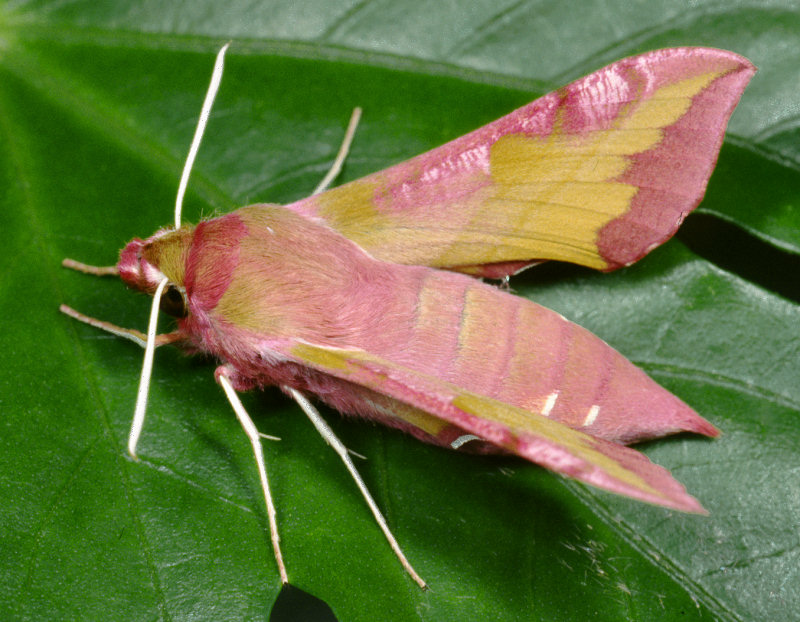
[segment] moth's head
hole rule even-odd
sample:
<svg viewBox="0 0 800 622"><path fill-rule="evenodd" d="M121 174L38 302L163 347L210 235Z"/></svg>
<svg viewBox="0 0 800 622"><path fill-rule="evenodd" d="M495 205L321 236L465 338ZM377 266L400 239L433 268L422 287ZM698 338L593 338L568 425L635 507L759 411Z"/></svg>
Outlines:
<svg viewBox="0 0 800 622"><path fill-rule="evenodd" d="M166 277L169 283L161 300L162 310L176 317L185 317L186 307L184 283L186 263L193 238L194 226L186 225L177 230L173 229L161 229L145 240L135 238L124 247L120 254L120 259L117 265L121 279L130 287L150 294L154 293L159 283Z"/></svg>

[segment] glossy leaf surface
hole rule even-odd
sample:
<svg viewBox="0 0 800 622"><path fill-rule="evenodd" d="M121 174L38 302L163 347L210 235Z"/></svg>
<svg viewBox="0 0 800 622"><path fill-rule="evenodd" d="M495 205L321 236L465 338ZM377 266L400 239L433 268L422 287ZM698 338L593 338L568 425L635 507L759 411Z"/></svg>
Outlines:
<svg viewBox="0 0 800 622"><path fill-rule="evenodd" d="M310 192L329 164L352 106L361 105L366 114L341 181L355 179L465 133L552 89L626 55L672 45L712 45L744 54L760 68L733 119L703 208L761 239L762 246L732 248L733 265L756 264L775 247L783 251L759 272L791 286L800 252L800 149L796 86L800 77L800 18L795 11L749 4L587 3L580 20L560 3L474 2L469 10L410 3L266 3L160 2L7 3L0 11L0 225L5 243L0 263L4 354L0 379L0 475L3 596L0 619L264 619L280 589L265 530L266 522L249 446L212 377L213 363L164 350L158 353L149 417L137 465L124 456L141 357L139 348L77 325L56 312L62 301L119 324L143 328L148 301L113 283L66 272L58 266L63 256L110 264L125 241L169 222L177 181L217 46L235 39L220 97L190 185L187 220L257 201L291 202ZM260 428L284 440L266 446L290 574L297 586L327 601L339 619L372 620L391 608L395 619L712 620L791 619L799 606L796 516L800 513L798 303L733 270L723 270L674 241L631 268L609 275L551 265L512 281L512 286L600 335L724 431L721 439L673 438L641 447L653 460L670 469L711 512L710 518L677 515L570 484L520 460L471 457L426 446L393 432L325 414L347 445L369 458L359 466L412 562L433 587L422 593L402 572L337 459L294 407L273 392L245 396Z"/></svg>

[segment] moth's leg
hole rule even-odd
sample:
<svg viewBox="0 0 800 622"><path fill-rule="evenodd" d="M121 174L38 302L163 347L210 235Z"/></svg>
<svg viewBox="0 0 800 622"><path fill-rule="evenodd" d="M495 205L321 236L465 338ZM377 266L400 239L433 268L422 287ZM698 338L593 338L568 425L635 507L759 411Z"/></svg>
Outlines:
<svg viewBox="0 0 800 622"><path fill-rule="evenodd" d="M184 340L186 336L178 331L159 335L156 331L160 296L168 281L165 277L159 284L153 297L147 335L137 330L125 328L87 316L63 304L59 308L61 312L77 320L110 333L114 335L128 339L145 349L143 364L137 395L137 399L128 442L128 451L132 458L137 459L136 446L143 427L153 359L154 349L159 346ZM98 275L104 275L108 273L109 268L97 268L69 260L65 260L64 265L76 269ZM90 270L85 270L81 268L90 268Z"/></svg>
<svg viewBox="0 0 800 622"><path fill-rule="evenodd" d="M69 258L62 259L62 266L71 269L87 274L98 276L118 276L119 272L116 265L99 267L86 264Z"/></svg>
<svg viewBox="0 0 800 622"><path fill-rule="evenodd" d="M408 561L390 530L376 503L369 492L363 480L358 473L348 453L347 449L335 435L316 409L303 394L291 387L283 386L282 389L290 395L299 405L325 440L341 458L362 494L374 517L383 532L395 554L404 568L416 583L423 589L427 588L425 581L420 577Z"/></svg>
<svg viewBox="0 0 800 622"><path fill-rule="evenodd" d="M147 335L135 329L124 328L83 314L62 303L58 309L63 313L79 321L104 331L129 340L144 348L147 342ZM119 276L118 266L93 266L68 258L64 258L61 266L87 274L98 276ZM170 333L155 335L154 342L155 347L177 342L186 339L179 332L175 331Z"/></svg>
<svg viewBox="0 0 800 622"><path fill-rule="evenodd" d="M288 584L288 576L280 549L275 507L271 496L264 458L260 440L262 436L243 406L232 384L232 380L235 376L235 371L225 365L216 368L215 376L225 393L241 425L249 439L255 456L267 509L272 545L282 584Z"/></svg>
<svg viewBox="0 0 800 622"><path fill-rule="evenodd" d="M111 323L94 318L83 314L62 303L58 309L63 313L79 321L104 331L129 340L144 348L146 345L147 336L143 333L135 329L123 328ZM178 342L184 340L186 337L176 330L172 332L156 335L154 345L156 347Z"/></svg>
<svg viewBox="0 0 800 622"><path fill-rule="evenodd" d="M315 195L320 193L327 189L340 173L343 164L347 157L362 111L360 107L356 107L353 111L344 137L336 157L330 169L315 189L311 195Z"/></svg>

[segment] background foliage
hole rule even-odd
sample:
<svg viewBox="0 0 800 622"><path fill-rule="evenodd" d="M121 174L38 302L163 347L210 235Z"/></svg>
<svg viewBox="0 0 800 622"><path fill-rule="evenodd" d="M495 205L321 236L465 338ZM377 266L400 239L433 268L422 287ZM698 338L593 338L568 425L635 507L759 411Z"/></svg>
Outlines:
<svg viewBox="0 0 800 622"><path fill-rule="evenodd" d="M59 302L125 326L144 327L148 302L112 280L94 279L60 269L62 256L107 265L126 241L169 223L176 184L218 46L233 41L218 103L190 183L186 217L190 221L255 201L288 202L309 193L329 165L352 106L366 111L342 180L356 178L454 138L550 90L623 56L670 45L708 45L746 54L760 69L736 112L700 217L689 219L681 235L634 267L606 276L571 267L547 266L511 282L516 291L556 309L607 340L725 431L716 442L687 436L651 443L641 449L676 475L710 510L710 517L684 516L584 488L516 459L478 458L429 447L393 432L325 413L346 444L369 458L360 467L412 562L432 586L423 593L402 572L334 454L293 406L272 390L245 396L260 428L283 439L266 447L292 582L327 601L342 620L500 620L789 620L800 607L800 471L798 289L800 242L800 13L795 2L584 2L481 0L465 3L313 0L269 2L6 1L0 8L0 212L0 308L3 360L0 364L0 618L5 620L80 619L264 619L280 587L266 532L266 520L249 447L212 376L214 362L159 351L139 464L127 459L125 449L142 351L59 315Z"/></svg>

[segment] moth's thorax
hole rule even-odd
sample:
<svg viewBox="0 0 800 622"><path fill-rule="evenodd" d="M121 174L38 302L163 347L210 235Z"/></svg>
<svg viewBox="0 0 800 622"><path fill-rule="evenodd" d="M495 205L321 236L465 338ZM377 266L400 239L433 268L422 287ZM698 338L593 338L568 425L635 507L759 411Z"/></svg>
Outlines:
<svg viewBox="0 0 800 622"><path fill-rule="evenodd" d="M131 287L152 294L161 280L165 277L178 286L183 284L185 273L185 264L193 236L194 226L183 226L179 230L169 229L161 229L145 240L136 237L124 247L120 254L120 259L117 265L121 279Z"/></svg>
<svg viewBox="0 0 800 622"><path fill-rule="evenodd" d="M393 276L387 266L373 259L354 243L326 226L279 206L269 205L252 205L197 225L186 268L185 287L193 322L207 321L219 343L230 343L235 331L245 331L250 341L274 337L303 339L346 346L354 333L359 333L372 322L366 315L381 317L381 304L391 299ZM363 295L375 291L372 304L364 304ZM227 346L223 357L231 359Z"/></svg>

